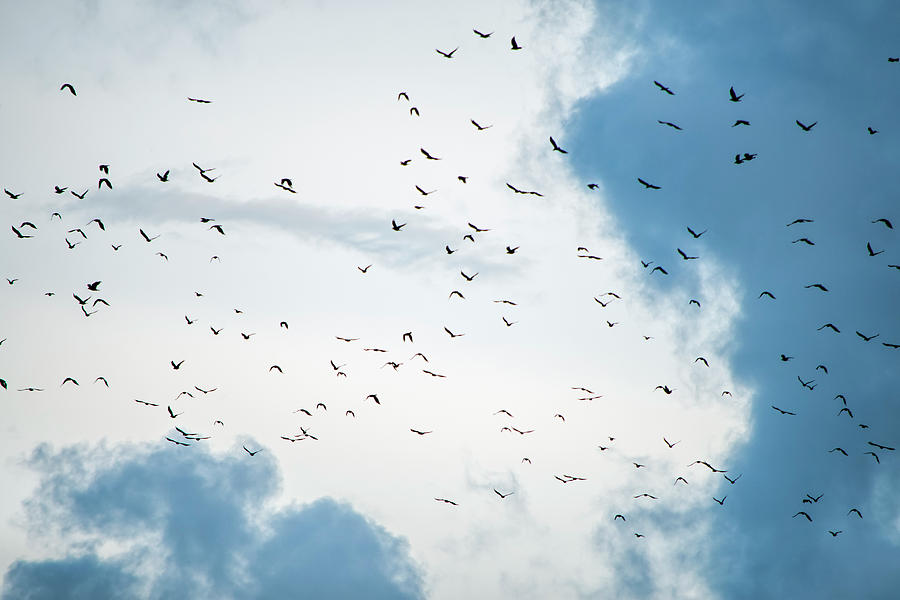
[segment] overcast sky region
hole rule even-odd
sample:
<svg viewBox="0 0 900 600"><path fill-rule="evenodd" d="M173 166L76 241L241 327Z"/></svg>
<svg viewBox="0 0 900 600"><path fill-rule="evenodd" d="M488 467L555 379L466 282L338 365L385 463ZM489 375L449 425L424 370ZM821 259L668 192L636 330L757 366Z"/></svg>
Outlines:
<svg viewBox="0 0 900 600"><path fill-rule="evenodd" d="M900 95L900 6L887 1L791 6L775 1L688 7L665 1L355 2L72 2L0 3L4 34L0 41L0 403L0 481L8 482L0 499L0 598L464 598L894 598L900 585L900 409L900 233L900 122L896 109Z"/></svg>

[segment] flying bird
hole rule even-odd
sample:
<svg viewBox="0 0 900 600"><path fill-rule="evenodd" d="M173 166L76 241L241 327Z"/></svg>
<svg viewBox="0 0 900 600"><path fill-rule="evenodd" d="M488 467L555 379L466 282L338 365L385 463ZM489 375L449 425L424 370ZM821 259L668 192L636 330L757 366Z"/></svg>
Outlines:
<svg viewBox="0 0 900 600"><path fill-rule="evenodd" d="M446 58L449 59L453 58L453 54L458 50L458 47L451 50L453 51L445 52L435 48L435 50L437 53Z"/></svg>
<svg viewBox="0 0 900 600"><path fill-rule="evenodd" d="M487 39L488 38L493 34L493 32L485 34L476 29L473 29L473 32L478 36L483 39Z"/></svg>
<svg viewBox="0 0 900 600"><path fill-rule="evenodd" d="M882 250L875 252L869 242L867 242L866 247L867 247L868 255L869 257L873 257L878 255L884 252L884 250Z"/></svg>
<svg viewBox="0 0 900 600"><path fill-rule="evenodd" d="M400 224L398 225L395 220L392 220L392 229L393 231L397 231L399 232L406 224L407 223Z"/></svg>
<svg viewBox="0 0 900 600"><path fill-rule="evenodd" d="M692 235L694 239L698 239L699 238L708 231L708 229L703 231L699 233L695 232L690 226L686 227L687 231Z"/></svg>
<svg viewBox="0 0 900 600"><path fill-rule="evenodd" d="M735 123L731 126L734 127L740 125L750 126L750 122L746 120L739 119L735 121Z"/></svg>
<svg viewBox="0 0 900 600"><path fill-rule="evenodd" d="M661 124L666 125L677 130L682 130L682 127L679 126L674 123L666 121L658 120L658 123Z"/></svg>
<svg viewBox="0 0 900 600"><path fill-rule="evenodd" d="M139 229L139 232L146 242L151 242L159 237L159 235L153 236L154 237L150 237L142 230L144 229Z"/></svg>
<svg viewBox="0 0 900 600"><path fill-rule="evenodd" d="M253 451L249 450L245 445L242 445L242 447L251 457L258 453L263 449L261 447L260 449Z"/></svg>
<svg viewBox="0 0 900 600"><path fill-rule="evenodd" d="M568 152L560 147L551 136L549 140L552 146L553 151L557 151L563 154L567 154Z"/></svg>
<svg viewBox="0 0 900 600"><path fill-rule="evenodd" d="M791 518L794 518L801 515L805 517L809 522L813 522L810 516L804 511L799 511Z"/></svg>
<svg viewBox="0 0 900 600"><path fill-rule="evenodd" d="M661 187L653 184L649 183L641 178L637 178L637 181L645 187L645 189L652 189L656 190L661 189Z"/></svg>
<svg viewBox="0 0 900 600"><path fill-rule="evenodd" d="M796 119L796 123L803 131L808 132L818 123L816 122L811 123L813 124L807 125L803 124L803 123Z"/></svg>
<svg viewBox="0 0 900 600"><path fill-rule="evenodd" d="M511 50L514 50L513 51L522 49L522 46L518 45L518 44L514 36L513 36L510 41L511 45Z"/></svg>
<svg viewBox="0 0 900 600"><path fill-rule="evenodd" d="M196 98L188 97L187 99L190 101L197 103L206 104L212 103L213 102L209 100Z"/></svg>
<svg viewBox="0 0 900 600"><path fill-rule="evenodd" d="M68 83L61 84L60 91L67 89L73 96L77 96L75 89L72 84Z"/></svg>
<svg viewBox="0 0 900 600"><path fill-rule="evenodd" d="M796 413L784 410L772 405L771 407L775 410L779 412L783 415L791 415L795 416L797 414Z"/></svg>
<svg viewBox="0 0 900 600"><path fill-rule="evenodd" d="M666 86L655 80L652 82L662 91L668 94L669 95L674 95L674 92Z"/></svg>
<svg viewBox="0 0 900 600"><path fill-rule="evenodd" d="M163 174L156 173L156 175L160 182L167 182L169 181L168 177L169 177L170 170L166 170Z"/></svg>
<svg viewBox="0 0 900 600"><path fill-rule="evenodd" d="M730 94L729 100L732 102L740 102L743 97L746 94L743 94L737 95L733 87L731 87L729 91L729 96Z"/></svg>

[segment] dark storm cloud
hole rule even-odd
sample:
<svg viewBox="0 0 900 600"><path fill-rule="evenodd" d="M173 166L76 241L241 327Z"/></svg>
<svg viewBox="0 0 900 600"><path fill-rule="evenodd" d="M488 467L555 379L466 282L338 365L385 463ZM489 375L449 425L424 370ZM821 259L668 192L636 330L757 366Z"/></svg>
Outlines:
<svg viewBox="0 0 900 600"><path fill-rule="evenodd" d="M44 445L36 450L29 464L42 473L40 488L26 506L32 529L63 537L63 557L45 560L18 560L9 567L5 578L2 598L84 598L196 596L226 598L265 598L296 595L300 589L305 597L422 598L421 574L409 557L407 544L345 505L325 497L305 506L292 506L272 512L260 508L279 490L279 474L273 458L261 454L251 459L239 452L227 457L216 457L200 449L87 446L83 445L54 452ZM100 547L111 543L128 549L110 557Z"/></svg>

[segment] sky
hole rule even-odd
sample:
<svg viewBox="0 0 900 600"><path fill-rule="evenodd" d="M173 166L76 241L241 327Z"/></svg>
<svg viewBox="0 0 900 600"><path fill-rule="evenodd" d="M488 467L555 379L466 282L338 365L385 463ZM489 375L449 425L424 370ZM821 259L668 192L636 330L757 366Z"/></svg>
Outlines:
<svg viewBox="0 0 900 600"><path fill-rule="evenodd" d="M900 583L900 472L897 468L900 266L897 205L900 67L895 28L900 9L888 2L818 2L814 13L776 1L691 7L668 2L341 3L241 1L140 3L98 1L0 3L6 33L0 41L0 187L0 278L1 480L17 483L0 498L0 598L206 597L259 598L295 594L329 598L891 598Z"/></svg>

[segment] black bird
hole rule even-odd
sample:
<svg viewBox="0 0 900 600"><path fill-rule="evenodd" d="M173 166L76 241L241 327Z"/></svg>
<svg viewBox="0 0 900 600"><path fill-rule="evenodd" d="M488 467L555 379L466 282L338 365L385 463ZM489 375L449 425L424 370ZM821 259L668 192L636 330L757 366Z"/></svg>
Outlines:
<svg viewBox="0 0 900 600"><path fill-rule="evenodd" d="M399 232L406 224L406 223L398 225L395 220L392 220L392 229L393 231L397 231Z"/></svg>
<svg viewBox="0 0 900 600"><path fill-rule="evenodd" d="M670 95L674 95L674 92L670 90L670 89L659 82L655 80L652 82L662 91Z"/></svg>
<svg viewBox="0 0 900 600"><path fill-rule="evenodd" d="M829 533L834 537L843 532L840 530L836 531L828 530L828 534Z"/></svg>
<svg viewBox="0 0 900 600"><path fill-rule="evenodd" d="M493 33L494 32L488 33L486 34L481 32L476 29L473 29L473 32L480 37L480 38L485 39L489 38Z"/></svg>
<svg viewBox="0 0 900 600"><path fill-rule="evenodd" d="M787 356L783 354L780 355L780 359L782 362L786 362L793 359L795 357L791 356Z"/></svg>
<svg viewBox="0 0 900 600"><path fill-rule="evenodd" d="M563 154L567 154L568 152L560 147L558 145L551 136L549 139L553 149L553 151L557 151Z"/></svg>
<svg viewBox="0 0 900 600"><path fill-rule="evenodd" d="M779 412L783 415L796 415L796 413L784 410L772 405L771 407L775 410Z"/></svg>
<svg viewBox="0 0 900 600"><path fill-rule="evenodd" d="M156 175L160 182L168 182L168 179L170 171L169 169L162 174L157 173Z"/></svg>
<svg viewBox="0 0 900 600"><path fill-rule="evenodd" d="M19 239L32 238L35 236L22 234L15 226L11 226L11 230Z"/></svg>
<svg viewBox="0 0 900 600"><path fill-rule="evenodd" d="M729 91L730 96L729 100L733 102L740 102L743 97L745 94L736 95L736 94L733 87L731 87Z"/></svg>
<svg viewBox="0 0 900 600"><path fill-rule="evenodd" d="M211 103L213 102L209 100L196 98L188 97L187 99L190 101L198 103L205 104Z"/></svg>
<svg viewBox="0 0 900 600"><path fill-rule="evenodd" d="M723 475L723 476L729 483L733 485L735 484L737 480L741 478L742 474L739 475L733 479L728 477L727 475Z"/></svg>
<svg viewBox="0 0 900 600"><path fill-rule="evenodd" d="M775 297L771 292L767 291L764 291L760 293L758 298L762 298L763 296L767 296L774 300L776 298Z"/></svg>
<svg viewBox="0 0 900 600"><path fill-rule="evenodd" d="M60 90L61 91L65 89L69 90L73 96L77 96L76 92L72 84L68 83L65 83L61 85Z"/></svg>
<svg viewBox="0 0 900 600"><path fill-rule="evenodd" d="M435 49L436 52L442 56L448 59L449 59L453 58L453 54L458 50L458 47L453 49L453 50L449 52L445 52L438 49Z"/></svg>
<svg viewBox="0 0 900 600"><path fill-rule="evenodd" d="M427 192L419 186L415 184L415 187L420 194L424 196L426 196L433 193L437 191L438 190L434 190Z"/></svg>
<svg viewBox="0 0 900 600"><path fill-rule="evenodd" d="M407 93L405 92L400 92L398 95L397 99L398 101L402 98L407 99L405 100L409 101L409 97Z"/></svg>
<svg viewBox="0 0 900 600"><path fill-rule="evenodd" d="M458 250L451 249L448 244L445 247L445 250L448 255L453 253L457 251Z"/></svg>
<svg viewBox="0 0 900 600"><path fill-rule="evenodd" d="M492 127L492 125L482 126L474 120L470 119L470 122L476 127L478 131L482 131Z"/></svg>
<svg viewBox="0 0 900 600"><path fill-rule="evenodd" d="M876 463L880 464L880 460L878 456L875 452L870 451L862 453L865 455L872 455L876 461Z"/></svg>
<svg viewBox="0 0 900 600"><path fill-rule="evenodd" d="M873 257L878 255L884 252L884 250L882 250L875 252L869 242L868 241L866 245L869 257Z"/></svg>
<svg viewBox="0 0 900 600"><path fill-rule="evenodd" d="M651 270L651 274L656 271L658 271L665 275L668 275L668 273L664 268L660 266L656 266Z"/></svg>
<svg viewBox="0 0 900 600"><path fill-rule="evenodd" d="M865 341L867 342L879 336L881 334L877 333L871 336L867 336L856 330L856 334Z"/></svg>
<svg viewBox="0 0 900 600"><path fill-rule="evenodd" d="M98 289L100 285L103 282L99 281L95 281L93 282L85 285L90 291L99 291Z"/></svg>
<svg viewBox="0 0 900 600"><path fill-rule="evenodd" d="M700 258L697 256L690 256L686 255L684 251L683 251L679 248L676 249L678 253L684 260L689 260L696 259Z"/></svg>
<svg viewBox="0 0 900 600"><path fill-rule="evenodd" d="M4 188L4 192L12 199L14 200L19 198L19 197L23 195L23 193L20 193L16 194L12 192L11 193L8 189Z"/></svg>
<svg viewBox="0 0 900 600"><path fill-rule="evenodd" d="M818 123L816 122L815 122L807 126L798 120L795 120L796 123L803 131L808 132Z"/></svg>
<svg viewBox="0 0 900 600"><path fill-rule="evenodd" d="M173 419L179 416L184 413L174 413L174 412L171 406L167 406L167 410L170 417L171 418Z"/></svg>
<svg viewBox="0 0 900 600"><path fill-rule="evenodd" d="M419 435L423 436L434 432L432 431L423 431L411 428L410 427L410 431Z"/></svg>
<svg viewBox="0 0 900 600"><path fill-rule="evenodd" d="M658 123L661 124L666 125L677 130L681 130L683 129L679 126L671 122L666 121L658 120Z"/></svg>
<svg viewBox="0 0 900 600"><path fill-rule="evenodd" d="M813 522L810 516L804 511L799 511L791 518L795 518L797 516L801 515L805 517L809 522Z"/></svg>
<svg viewBox="0 0 900 600"><path fill-rule="evenodd" d="M517 41L516 41L515 37L512 37L510 42L511 44L511 50L518 50L522 49L522 46L518 45Z"/></svg>
<svg viewBox="0 0 900 600"><path fill-rule="evenodd" d="M458 506L458 503L454 501L448 499L435 497L434 500L444 503L449 504L454 506Z"/></svg>
<svg viewBox="0 0 900 600"><path fill-rule="evenodd" d="M878 132L879 131L874 129L870 126L868 126L867 129L868 133L871 135L877 134Z"/></svg>
<svg viewBox="0 0 900 600"><path fill-rule="evenodd" d="M109 188L107 189L112 189L111 181L107 178L100 178L98 182L98 189L100 189L104 183L107 187Z"/></svg>
<svg viewBox="0 0 900 600"><path fill-rule="evenodd" d="M80 194L70 190L70 193L76 197L83 200L89 190L86 190Z"/></svg>
<svg viewBox="0 0 900 600"><path fill-rule="evenodd" d="M817 365L816 370L823 370L826 375L828 374L828 370L826 366L822 364L818 364L820 365Z"/></svg>
<svg viewBox="0 0 900 600"><path fill-rule="evenodd" d="M801 218L798 218L787 224L786 226L791 226L795 224L810 223L815 222L811 219Z"/></svg>
<svg viewBox="0 0 900 600"><path fill-rule="evenodd" d="M714 497L713 498L714 502L715 501L722 506L724 506L724 502L727 497L728 496L722 496L724 497L720 500Z"/></svg>
<svg viewBox="0 0 900 600"><path fill-rule="evenodd" d="M215 229L216 231L222 235L226 235L221 225L216 224L209 227L209 230Z"/></svg>
<svg viewBox="0 0 900 600"><path fill-rule="evenodd" d="M703 362L704 365L708 367L709 367L709 365L707 359L703 357L697 357L694 362Z"/></svg>
<svg viewBox="0 0 900 600"><path fill-rule="evenodd" d="M414 113L416 116L420 116L420 113L417 107L411 107L409 110L411 117ZM403 163L401 162L401 164L405 164Z"/></svg>
<svg viewBox="0 0 900 600"><path fill-rule="evenodd" d="M886 218L879 218L870 222L874 224L879 222L883 223L888 229L893 229L893 226L890 220Z"/></svg>
<svg viewBox="0 0 900 600"><path fill-rule="evenodd" d="M637 181L642 184L645 188L646 189L652 189L656 190L661 189L661 187L647 182L641 178L637 178Z"/></svg>
<svg viewBox="0 0 900 600"><path fill-rule="evenodd" d="M840 333L840 330L832 323L826 323L817 329L817 330L821 330L825 328L828 328L832 330L837 333Z"/></svg>
<svg viewBox="0 0 900 600"><path fill-rule="evenodd" d="M817 283L816 283L804 286L807 289L811 288L815 288L819 289L824 292L828 292L829 291L823 284Z"/></svg>
<svg viewBox="0 0 900 600"><path fill-rule="evenodd" d="M666 395L668 395L672 394L675 390L676 389L671 389L666 385L658 385L654 390L659 389L663 390Z"/></svg>
<svg viewBox="0 0 900 600"><path fill-rule="evenodd" d="M430 153L423 148L420 148L420 151L427 159L432 160L441 160L440 158L432 156Z"/></svg>
<svg viewBox="0 0 900 600"><path fill-rule="evenodd" d="M543 197L541 193L534 191L529 191L521 190L513 186L507 182L506 186L513 191L518 194L528 194Z"/></svg>
<svg viewBox="0 0 900 600"><path fill-rule="evenodd" d="M146 242L151 242L159 237L159 235L153 236L154 237L150 237L141 229L139 229L139 232Z"/></svg>
<svg viewBox="0 0 900 600"><path fill-rule="evenodd" d="M867 444L874 447L881 449L879 450L894 451L895 449L896 448L886 446L876 443L869 441Z"/></svg>
<svg viewBox="0 0 900 600"><path fill-rule="evenodd" d="M850 514L855 512L861 520L863 518L859 510L855 508L851 508L848 512L847 515L851 515Z"/></svg>
<svg viewBox="0 0 900 600"><path fill-rule="evenodd" d="M365 274L372 265L373 264L370 264L365 267L365 268L357 266L357 269L361 272Z"/></svg>
<svg viewBox="0 0 900 600"><path fill-rule="evenodd" d="M750 126L750 122L748 121L739 119L739 120L734 121L736 122L731 126L734 127L740 125Z"/></svg>
<svg viewBox="0 0 900 600"><path fill-rule="evenodd" d="M187 447L191 446L191 444L185 443L171 438L167 436L166 437L165 439L177 445L182 446L187 446Z"/></svg>
<svg viewBox="0 0 900 600"><path fill-rule="evenodd" d="M174 361L170 361L170 363L174 370L176 370L180 369L181 365L183 364L184 360L182 360L176 364Z"/></svg>
<svg viewBox="0 0 900 600"><path fill-rule="evenodd" d="M848 455L846 451L839 447L836 447L831 450L827 452L832 453L836 451L841 453L842 454L846 457Z"/></svg>
<svg viewBox="0 0 900 600"><path fill-rule="evenodd" d="M666 445L671 449L672 448L679 443L681 443L678 441L674 442L670 442L664 437L663 436L663 440Z"/></svg>
<svg viewBox="0 0 900 600"><path fill-rule="evenodd" d="M66 187L54 186L54 189L55 193L59 194L63 194L68 188Z"/></svg>
<svg viewBox="0 0 900 600"><path fill-rule="evenodd" d="M811 246L815 245L815 243L809 239L805 237L797 239L796 239L792 241L792 244L800 243L801 242Z"/></svg>
<svg viewBox="0 0 900 600"><path fill-rule="evenodd" d="M244 445L242 445L242 447L251 457L258 453L262 450L262 448L255 451L251 451Z"/></svg>
<svg viewBox="0 0 900 600"><path fill-rule="evenodd" d="M452 338L464 336L466 334L456 334L451 331L445 326L444 329L448 334Z"/></svg>
<svg viewBox="0 0 900 600"><path fill-rule="evenodd" d="M694 239L698 239L700 237L708 231L708 229L703 231L699 233L696 233L692 228L688 226L686 229L692 235Z"/></svg>

